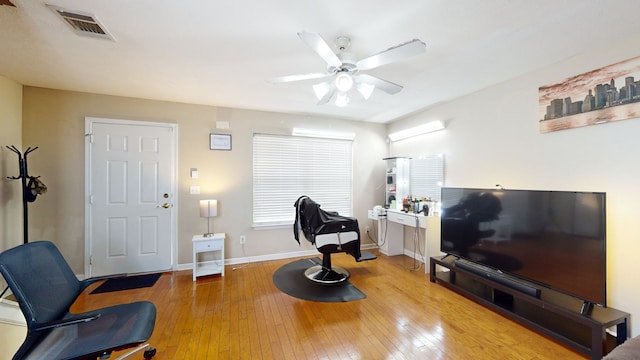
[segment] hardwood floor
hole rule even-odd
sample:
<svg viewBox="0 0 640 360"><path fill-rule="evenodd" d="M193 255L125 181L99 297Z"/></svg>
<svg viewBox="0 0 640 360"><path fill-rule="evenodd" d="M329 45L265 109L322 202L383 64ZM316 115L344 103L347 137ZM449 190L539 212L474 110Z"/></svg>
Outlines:
<svg viewBox="0 0 640 360"><path fill-rule="evenodd" d="M367 295L367 299L340 303L324 303L301 300L282 293L273 284L272 275L281 266L296 259L291 259L254 263L226 268L226 277L214 276L200 278L193 283L191 271L164 273L153 287L100 294L87 295L97 284L92 285L72 307L73 313L123 302L146 300L154 302L158 310L155 330L149 342L157 351L156 359L440 359L583 359L587 357L499 315L439 285L430 283L423 267L413 272L414 260L404 256L387 257L381 254L376 260L358 263L344 253L332 256L333 264L347 268L351 274L350 282Z"/></svg>

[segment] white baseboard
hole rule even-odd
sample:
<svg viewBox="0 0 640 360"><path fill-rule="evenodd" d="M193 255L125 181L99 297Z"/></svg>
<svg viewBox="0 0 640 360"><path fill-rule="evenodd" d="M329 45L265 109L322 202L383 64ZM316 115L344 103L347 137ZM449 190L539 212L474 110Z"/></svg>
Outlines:
<svg viewBox="0 0 640 360"><path fill-rule="evenodd" d="M321 257L321 255L317 250L313 249L314 250L309 250L274 254L255 256L243 257L237 258L225 259L225 265L233 265L257 262L263 261L276 260L316 255ZM186 270L190 270L194 267L192 263L188 263L184 264L179 264L176 269L177 271ZM366 250L371 249L375 249L378 247L374 244L366 244L361 246L361 248Z"/></svg>

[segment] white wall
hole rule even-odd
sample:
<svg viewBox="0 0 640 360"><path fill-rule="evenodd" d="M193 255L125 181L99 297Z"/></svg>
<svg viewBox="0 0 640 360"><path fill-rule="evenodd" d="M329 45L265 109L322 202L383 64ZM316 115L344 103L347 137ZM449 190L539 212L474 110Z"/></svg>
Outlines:
<svg viewBox="0 0 640 360"><path fill-rule="evenodd" d="M17 303L4 299L0 299L0 335L0 360L10 360L24 340L27 334L26 322L21 312Z"/></svg>
<svg viewBox="0 0 640 360"><path fill-rule="evenodd" d="M559 82L569 77L639 55L637 45L640 41L640 33L622 41L590 51L585 54L444 104L437 105L418 114L391 124L389 128L393 131L437 119L445 120L447 126L446 130L390 144L390 155L397 156L445 153L445 185L464 187L492 187L501 183L505 188L592 191L603 191L607 193L607 305L632 314L632 334L640 334L640 282L636 281L640 276L638 231L640 194L640 147L637 142L640 131L640 118L543 134L538 131L538 87Z"/></svg>
<svg viewBox="0 0 640 360"><path fill-rule="evenodd" d="M7 180L8 176L19 176L18 156L5 147L13 145L22 151L22 85L4 77L0 76L0 185L0 190L0 251L21 244L23 236L22 209L22 199L21 182L17 180Z"/></svg>

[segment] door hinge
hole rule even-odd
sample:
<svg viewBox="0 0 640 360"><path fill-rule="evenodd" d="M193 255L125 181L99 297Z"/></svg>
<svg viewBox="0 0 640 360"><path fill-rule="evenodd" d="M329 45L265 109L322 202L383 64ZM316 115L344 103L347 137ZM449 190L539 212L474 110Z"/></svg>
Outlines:
<svg viewBox="0 0 640 360"><path fill-rule="evenodd" d="M89 265L93 265L93 258L91 255L89 258Z"/></svg>
<svg viewBox="0 0 640 360"><path fill-rule="evenodd" d="M93 144L94 141L93 134L91 133L87 134L84 134L86 135L84 136L88 138L90 143Z"/></svg>
<svg viewBox="0 0 640 360"><path fill-rule="evenodd" d="M94 203L94 197L95 196L91 195L89 197L89 203L92 204Z"/></svg>

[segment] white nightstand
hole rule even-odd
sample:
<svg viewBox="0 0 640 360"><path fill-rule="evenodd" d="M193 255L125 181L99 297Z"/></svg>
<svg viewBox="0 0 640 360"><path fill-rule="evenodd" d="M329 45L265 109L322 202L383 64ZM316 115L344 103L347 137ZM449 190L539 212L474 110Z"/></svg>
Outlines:
<svg viewBox="0 0 640 360"><path fill-rule="evenodd" d="M199 276L215 274L220 274L224 277L224 249L225 233L216 233L212 236L206 237L202 235L195 235L192 240L193 244L193 282ZM215 254L215 259L201 262L198 259L198 253L211 252Z"/></svg>

